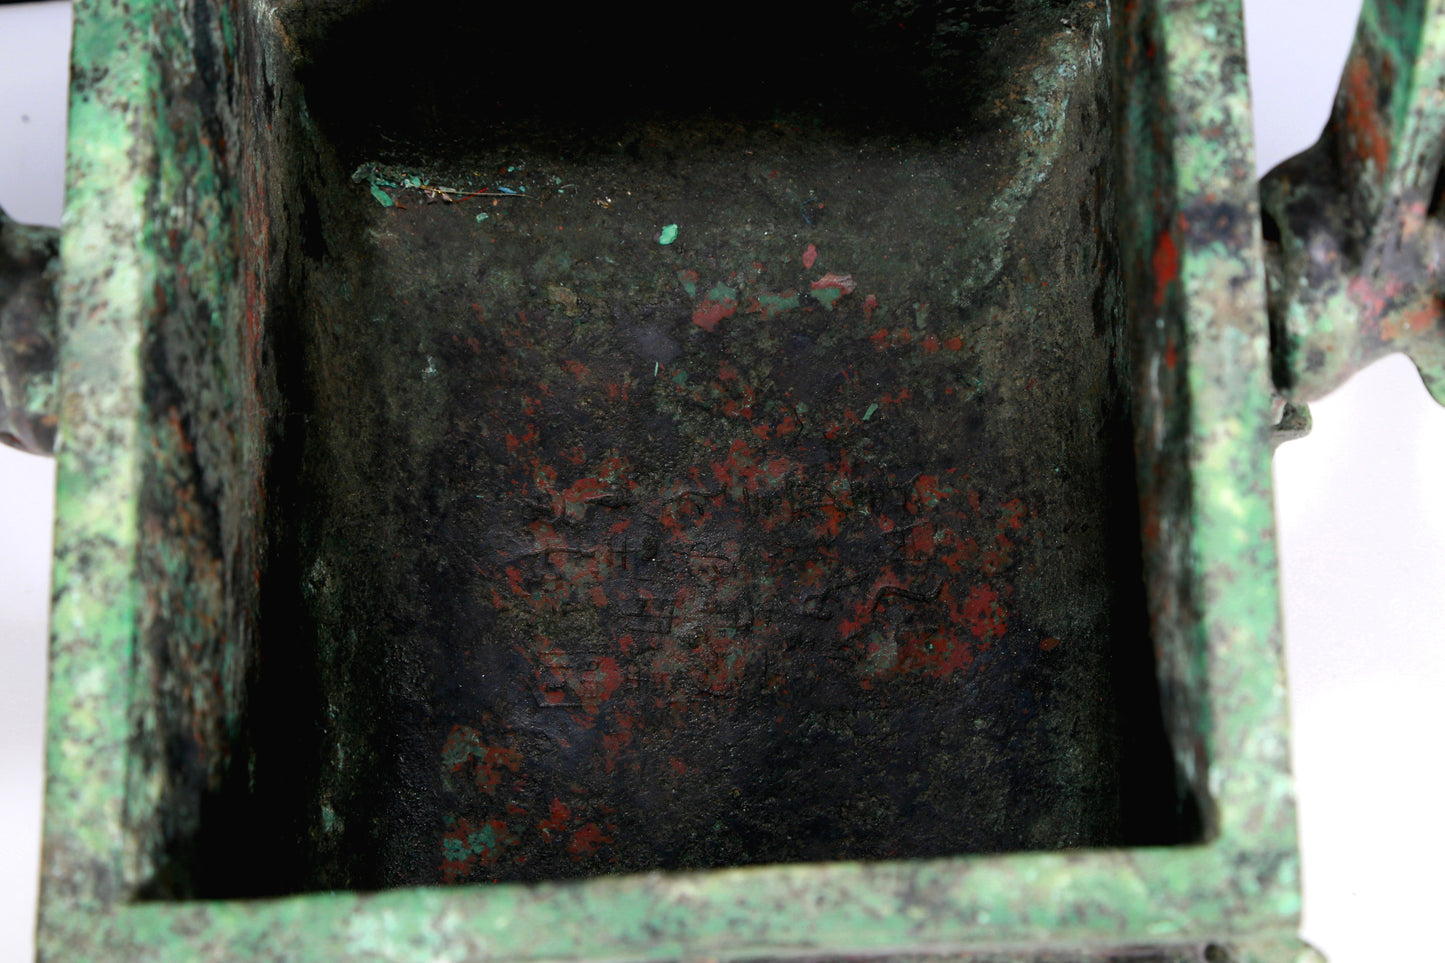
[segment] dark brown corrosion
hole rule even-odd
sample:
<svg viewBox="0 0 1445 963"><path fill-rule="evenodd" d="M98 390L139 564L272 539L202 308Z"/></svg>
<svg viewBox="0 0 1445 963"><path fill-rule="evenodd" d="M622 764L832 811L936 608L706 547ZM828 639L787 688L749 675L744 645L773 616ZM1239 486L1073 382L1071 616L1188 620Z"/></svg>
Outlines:
<svg viewBox="0 0 1445 963"><path fill-rule="evenodd" d="M297 236L270 288L262 383L271 433L255 668L238 753L173 885L207 895L470 881L555 879L634 870L1180 842L1198 831L1168 759L1143 608L1113 190L1111 115L1101 12L1090 4L1016 3L1005 13L899 21L888 4L770 23L754 75L717 69L682 87L690 64L723 61L724 48L701 20L676 26L691 46L661 55L584 17L539 40L503 41L444 2L404 20L427 44L396 44L400 6L373 5L346 21L320 6L287 22L303 60L302 86L270 98L305 97L308 118L275 121L301 144L286 205ZM572 100L534 92L525 68L576 77Z"/></svg>

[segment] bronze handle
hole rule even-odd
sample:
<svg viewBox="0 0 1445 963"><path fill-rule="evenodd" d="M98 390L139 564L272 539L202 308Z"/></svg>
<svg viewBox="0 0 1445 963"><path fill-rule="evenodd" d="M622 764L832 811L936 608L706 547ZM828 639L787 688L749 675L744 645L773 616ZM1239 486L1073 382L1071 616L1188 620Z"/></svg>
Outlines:
<svg viewBox="0 0 1445 963"><path fill-rule="evenodd" d="M1366 0L1330 121L1317 145L1270 171L1261 186L1268 270L1273 372L1278 390L1293 403L1318 398L1379 357L1402 350L1413 359L1433 397L1445 404L1445 252L1445 173L1445 3L1403 4L1395 0Z"/></svg>
<svg viewBox="0 0 1445 963"><path fill-rule="evenodd" d="M57 354L56 349L58 251L60 233L56 229L16 224L0 209L0 442L37 454L53 453L57 422L56 381Z"/></svg>

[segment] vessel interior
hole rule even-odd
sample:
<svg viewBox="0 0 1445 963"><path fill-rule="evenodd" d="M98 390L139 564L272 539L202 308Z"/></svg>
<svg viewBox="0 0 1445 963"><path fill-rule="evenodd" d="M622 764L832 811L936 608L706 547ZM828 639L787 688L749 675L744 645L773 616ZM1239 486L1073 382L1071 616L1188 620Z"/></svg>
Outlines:
<svg viewBox="0 0 1445 963"><path fill-rule="evenodd" d="M666 40L603 8L554 17L435 0L294 6L281 20L298 55L289 120L305 155L295 162L290 284L264 320L279 393L266 471L266 545L244 740L248 769L229 783L188 848L182 895L210 897L442 884L575 879L623 872L1183 843L1199 838L1197 805L1179 786L1162 719L1141 574L1126 317L1115 224L1116 151L1104 5L1079 2L755 5L670 13Z"/></svg>

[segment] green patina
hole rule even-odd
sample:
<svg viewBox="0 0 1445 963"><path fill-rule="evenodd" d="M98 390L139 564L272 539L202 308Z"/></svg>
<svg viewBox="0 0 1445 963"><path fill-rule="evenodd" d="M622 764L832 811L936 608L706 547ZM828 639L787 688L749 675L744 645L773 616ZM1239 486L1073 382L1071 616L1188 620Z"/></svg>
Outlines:
<svg viewBox="0 0 1445 963"><path fill-rule="evenodd" d="M1434 232L1442 25L1423 3L1368 3L1329 141L1266 185L1271 345L1237 1L963 4L923 19L916 4L857 4L777 24L760 94L717 64L685 91L647 83L658 60L621 54L563 105L525 87L524 57L597 63L591 17L514 52L437 0L430 43L396 43L397 4L238 1L77 2L69 186L59 288L58 503L40 955L43 960L639 960L882 956L1000 961L1114 959L1304 961L1283 690L1269 465L1274 385L1307 399L1381 351L1408 346L1437 396L1445 380L1424 247L1394 242ZM1321 192L1344 179L1322 228L1372 224L1322 284L1305 282ZM1128 678L1108 674L1115 653L1144 653ZM648 109L625 117L612 108L623 89ZM844 759L858 789L829 781Z"/></svg>

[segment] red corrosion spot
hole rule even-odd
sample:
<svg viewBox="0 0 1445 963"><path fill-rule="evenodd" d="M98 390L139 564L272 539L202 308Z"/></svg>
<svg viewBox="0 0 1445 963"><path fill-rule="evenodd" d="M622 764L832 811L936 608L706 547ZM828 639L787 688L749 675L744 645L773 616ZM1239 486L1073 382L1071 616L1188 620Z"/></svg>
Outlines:
<svg viewBox="0 0 1445 963"><path fill-rule="evenodd" d="M816 262L818 255L815 245L810 243L802 254L802 260L803 264L806 269L811 269Z"/></svg>
<svg viewBox="0 0 1445 963"><path fill-rule="evenodd" d="M951 351L960 351L963 347L963 339L957 336L953 336L946 339L944 343L947 348Z"/></svg>
<svg viewBox="0 0 1445 963"><path fill-rule="evenodd" d="M803 471L803 465L785 456L780 456L769 459L763 466L763 479L773 486L779 485L786 480L786 477L796 471L801 478Z"/></svg>
<svg viewBox="0 0 1445 963"><path fill-rule="evenodd" d="M549 837L553 831L561 831L565 829L567 823L571 818L571 809L559 799L554 798L550 807L549 818L539 821L538 828L545 835Z"/></svg>
<svg viewBox="0 0 1445 963"><path fill-rule="evenodd" d="M1020 499L1014 498L1000 505L1001 512L998 524L999 528L1007 528L1018 529L1022 527L1023 518L1027 513L1027 509Z"/></svg>
<svg viewBox="0 0 1445 963"><path fill-rule="evenodd" d="M1161 235L1156 245L1152 260L1152 264L1155 281L1155 289L1154 304L1156 308L1163 306L1166 300L1168 287L1179 278L1179 256L1177 247L1171 230L1165 230Z"/></svg>
<svg viewBox="0 0 1445 963"><path fill-rule="evenodd" d="M502 779L499 767L518 773L521 763L520 754L510 748L482 745L478 731L466 726L454 726L443 748L443 761L454 772L461 771L470 761L476 764L475 781L478 789L490 795Z"/></svg>
<svg viewBox="0 0 1445 963"><path fill-rule="evenodd" d="M1351 297L1363 310L1369 319L1376 320L1386 316L1389 312L1392 299L1396 298L1402 289L1400 282L1393 278L1386 279L1381 285L1364 276L1357 276L1348 284L1348 291Z"/></svg>
<svg viewBox="0 0 1445 963"><path fill-rule="evenodd" d="M529 447L534 440L538 437L535 425L529 425L526 431L520 438L511 433L507 434L505 441L509 454L515 452L518 448Z"/></svg>
<svg viewBox="0 0 1445 963"><path fill-rule="evenodd" d="M604 835L602 829L595 824L589 822L574 833L567 845L567 850L576 861L583 856L594 854L600 845L611 843L613 839Z"/></svg>
<svg viewBox="0 0 1445 963"><path fill-rule="evenodd" d="M895 394L891 395L886 393L882 395L880 401L885 409L889 408L896 407L901 409L904 403L913 397L911 389L904 387Z"/></svg>
<svg viewBox="0 0 1445 963"><path fill-rule="evenodd" d="M974 652L970 646L947 632L939 631L928 633L909 633L900 640L898 661L900 670L928 673L936 678L945 678L958 670L967 668L974 661Z"/></svg>
<svg viewBox="0 0 1445 963"><path fill-rule="evenodd" d="M1060 644L1060 640L1055 637L1045 637L1040 641L1039 646L1042 651L1051 651L1057 648Z"/></svg>
<svg viewBox="0 0 1445 963"><path fill-rule="evenodd" d="M694 324L709 332L715 331L718 322L736 313L736 301L727 297L718 301L708 298L703 301L694 312L692 318Z"/></svg>
<svg viewBox="0 0 1445 963"><path fill-rule="evenodd" d="M441 867L444 882L451 883L470 872L478 862L484 865L495 861L502 847L514 845L519 841L510 834L505 823L498 820L493 820L475 825L465 818L454 823L442 836L443 860Z"/></svg>
<svg viewBox="0 0 1445 963"><path fill-rule="evenodd" d="M933 509L942 501L955 493L951 487L941 484L939 478L935 475L926 475L918 476L914 482L913 491L906 504L910 513L917 514L920 509Z"/></svg>
<svg viewBox="0 0 1445 963"><path fill-rule="evenodd" d="M476 775L476 782L479 789L490 794L501 781L501 773L497 771L498 767L506 768L514 773L519 771L522 757L516 750L498 747L488 747Z"/></svg>
<svg viewBox="0 0 1445 963"><path fill-rule="evenodd" d="M571 484L562 494L562 502L567 516L573 520L581 519L585 514L587 504L606 495L607 487L603 481L594 477L585 477Z"/></svg>
<svg viewBox="0 0 1445 963"><path fill-rule="evenodd" d="M815 281L811 282L810 288L816 291L821 290L834 289L845 295L853 292L857 287L850 275L830 272L825 274Z"/></svg>
<svg viewBox="0 0 1445 963"><path fill-rule="evenodd" d="M878 306L879 302L875 295L869 293L865 298L863 304L863 310L866 319L871 321L872 315Z"/></svg>
<svg viewBox="0 0 1445 963"><path fill-rule="evenodd" d="M1441 306L1432 294L1407 306L1403 306L1392 312L1386 311L1380 322L1380 336L1386 341L1391 342L1428 334L1435 330L1441 315Z"/></svg>
<svg viewBox="0 0 1445 963"><path fill-rule="evenodd" d="M622 673L619 663L613 657L602 657L597 662L595 671L584 678L582 696L590 707L610 699L622 684Z"/></svg>
<svg viewBox="0 0 1445 963"><path fill-rule="evenodd" d="M998 594L990 585L973 586L962 608L962 613L975 637L986 639L991 638L1000 638L1005 634L1007 627L1005 621L1006 613L999 604Z"/></svg>
<svg viewBox="0 0 1445 963"><path fill-rule="evenodd" d="M176 408L172 407L168 409L168 420L171 428L182 450L188 454L193 454L195 449L193 443L188 436L179 413Z"/></svg>
<svg viewBox="0 0 1445 963"><path fill-rule="evenodd" d="M847 512L834 501L830 499L823 502L818 508L819 513L823 516L823 520L814 530L814 536L818 538L829 539L837 537L841 531L842 525L847 517Z"/></svg>
<svg viewBox="0 0 1445 963"><path fill-rule="evenodd" d="M933 552L935 547L933 526L925 520L916 524L910 529L908 539L904 546L911 557L920 559L929 557Z"/></svg>
<svg viewBox="0 0 1445 963"><path fill-rule="evenodd" d="M1377 175L1383 176L1388 161L1389 145L1388 134L1378 112L1378 98L1374 74L1367 59L1362 56L1353 59L1347 70L1344 84L1346 91L1346 127L1354 141L1356 155L1361 161L1374 160Z"/></svg>

